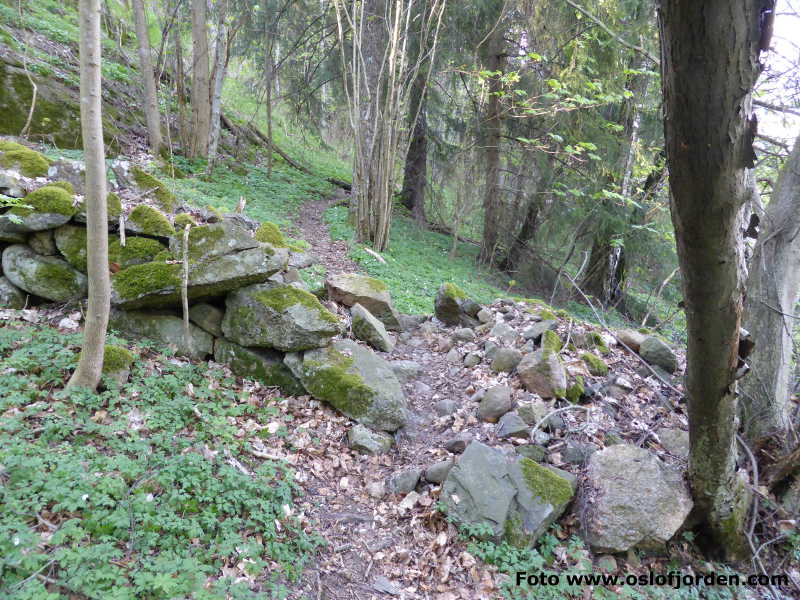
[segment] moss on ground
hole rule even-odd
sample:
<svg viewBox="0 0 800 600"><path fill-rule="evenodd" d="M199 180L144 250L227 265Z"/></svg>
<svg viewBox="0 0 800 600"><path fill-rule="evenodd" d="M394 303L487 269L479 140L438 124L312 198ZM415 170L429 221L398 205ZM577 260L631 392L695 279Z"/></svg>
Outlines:
<svg viewBox="0 0 800 600"><path fill-rule="evenodd" d="M542 339L541 344L546 353L559 353L563 347L563 342L555 331L547 329L542 335Z"/></svg>
<svg viewBox="0 0 800 600"><path fill-rule="evenodd" d="M178 203L177 199L173 193L159 180L139 167L132 167L131 174L136 185L143 191L148 190L151 192L163 209L171 212L175 209Z"/></svg>
<svg viewBox="0 0 800 600"><path fill-rule="evenodd" d="M608 374L609 369L606 363L602 359L591 353L586 352L581 354L581 358L588 368L590 374L597 376L603 376Z"/></svg>
<svg viewBox="0 0 800 600"><path fill-rule="evenodd" d="M129 221L139 227L143 234L162 237L168 237L176 233L174 228L165 215L156 209L147 205L138 205L130 214L128 218Z"/></svg>
<svg viewBox="0 0 800 600"><path fill-rule="evenodd" d="M569 482L547 468L540 465L528 458L521 458L520 462L523 478L532 494L547 503L555 507L568 503L573 498L573 491Z"/></svg>

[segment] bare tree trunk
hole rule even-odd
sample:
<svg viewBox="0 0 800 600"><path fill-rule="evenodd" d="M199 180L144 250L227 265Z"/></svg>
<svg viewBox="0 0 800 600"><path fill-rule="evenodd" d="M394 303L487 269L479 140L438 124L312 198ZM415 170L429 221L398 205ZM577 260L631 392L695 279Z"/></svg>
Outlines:
<svg viewBox="0 0 800 600"><path fill-rule="evenodd" d="M730 557L747 554L744 526L749 499L744 482L736 472L737 387L736 376L745 272L740 224L742 208L748 196L747 173L753 163L751 107L751 91L759 73L759 31L761 0L744 0L732 3L727 0L661 0L662 76L665 112L665 134L672 198L671 207L683 284L687 323L687 363L686 385L691 446L689 473L697 515L711 547Z"/></svg>
<svg viewBox="0 0 800 600"><path fill-rule="evenodd" d="M144 108L151 150L154 154L158 154L163 144L160 122L160 118L155 80L152 66L148 27L143 0L133 0L133 8L136 32L138 40L138 50L141 74L143 82L145 104Z"/></svg>
<svg viewBox="0 0 800 600"><path fill-rule="evenodd" d="M94 390L101 378L103 364L106 334L110 308L110 288L108 254L107 191L101 105L102 97L100 7L99 0L80 0L80 90L81 124L86 168L85 197L87 220L87 251L88 303L84 331L84 340L78 365L66 387L82 387Z"/></svg>
<svg viewBox="0 0 800 600"><path fill-rule="evenodd" d="M495 254L498 250L501 213L501 194L499 177L500 171L500 150L502 127L500 96L502 85L499 74L488 79L488 96L484 118L482 141L485 167L483 208L484 208L484 228L479 261L491 266L495 259ZM493 72L502 71L505 63L503 28L497 25L486 42L485 60L486 70Z"/></svg>
<svg viewBox="0 0 800 600"><path fill-rule="evenodd" d="M175 26L173 30L173 37L175 52L175 81L178 110L178 136L181 146L188 155L190 153L191 139L191 128L186 103L187 95L185 86L186 76L184 67L182 43L180 38L179 27Z"/></svg>
<svg viewBox="0 0 800 600"><path fill-rule="evenodd" d="M401 196L403 205L410 210L419 223L425 223L425 192L427 184L427 134L426 105L426 78L424 73L419 73L412 89L409 107L408 121L409 125L415 122L405 162L403 185Z"/></svg>
<svg viewBox="0 0 800 600"><path fill-rule="evenodd" d="M208 161L207 170L210 174L213 169L217 154L221 128L220 120L222 87L226 76L228 32L226 23L227 11L227 0L220 0L218 11L217 40L216 38L214 76L211 100L211 119L208 152Z"/></svg>
<svg viewBox="0 0 800 600"><path fill-rule="evenodd" d="M190 151L190 157L207 157L210 132L211 111L209 81L209 53L207 31L207 19L206 0L192 0L192 39L193 43L192 64L192 135Z"/></svg>
<svg viewBox="0 0 800 600"><path fill-rule="evenodd" d="M745 327L751 334L756 346L750 359L751 371L742 386L742 408L743 422L748 439L756 444L770 438L779 445L787 443L785 436L789 423L789 380L793 347L792 334L796 304L800 298L800 137L797 138L793 151L781 170L772 198L761 221L761 230L750 266L745 305Z"/></svg>

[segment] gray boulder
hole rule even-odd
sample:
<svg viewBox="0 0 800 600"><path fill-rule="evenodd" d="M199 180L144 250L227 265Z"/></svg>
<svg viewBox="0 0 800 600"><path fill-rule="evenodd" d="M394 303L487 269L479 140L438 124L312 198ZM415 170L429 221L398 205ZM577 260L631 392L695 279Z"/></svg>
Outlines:
<svg viewBox="0 0 800 600"><path fill-rule="evenodd" d="M193 263L206 261L209 259L259 247L260 243L254 239L246 229L229 220L190 228L188 236L189 245L188 258ZM170 238L169 247L174 256L179 259L183 256L183 231Z"/></svg>
<svg viewBox="0 0 800 600"><path fill-rule="evenodd" d="M354 450L360 453L373 455L388 452L392 445L392 437L382 432L372 431L360 424L357 424L348 431L348 445Z"/></svg>
<svg viewBox="0 0 800 600"><path fill-rule="evenodd" d="M542 350L525 355L517 367L517 373L526 390L537 394L543 398L563 397L566 392L566 373L563 366L555 353Z"/></svg>
<svg viewBox="0 0 800 600"><path fill-rule="evenodd" d="M290 352L325 346L332 337L341 331L338 318L324 307L314 295L285 284L265 283L246 287L230 293L226 300L226 313L221 325L227 339L242 345L258 347L267 347Z"/></svg>
<svg viewBox="0 0 800 600"><path fill-rule="evenodd" d="M518 350L514 348L499 348L495 353L491 363L491 369L496 372L511 372L518 366L522 359L522 353Z"/></svg>
<svg viewBox="0 0 800 600"><path fill-rule="evenodd" d="M54 230L45 230L31 234L26 243L38 254L45 256L52 256L58 254L58 249L54 237Z"/></svg>
<svg viewBox="0 0 800 600"><path fill-rule="evenodd" d="M648 336L634 329L622 329L615 332L617 339L635 352L639 352L642 343L646 340Z"/></svg>
<svg viewBox="0 0 800 600"><path fill-rule="evenodd" d="M223 310L213 305L206 303L197 303L190 307L189 312L189 316L190 320L202 329L215 337L223 337L221 325L224 314Z"/></svg>
<svg viewBox="0 0 800 600"><path fill-rule="evenodd" d="M656 434L662 445L669 453L676 457L688 460L690 451L690 440L688 432L680 429L667 428L664 427L657 429Z"/></svg>
<svg viewBox="0 0 800 600"><path fill-rule="evenodd" d="M0 308L7 309L22 309L26 307L27 296L24 292L12 284L6 276L0 276Z"/></svg>
<svg viewBox="0 0 800 600"><path fill-rule="evenodd" d="M500 385L488 389L480 403L478 410L478 415L481 420L489 422L495 422L503 415L511 410L513 406L513 402L511 394L511 389L507 386Z"/></svg>
<svg viewBox="0 0 800 600"><path fill-rule="evenodd" d="M185 339L183 319L175 315L112 309L109 324L111 328L129 336L147 338L151 339L173 349L176 354L194 359L201 360L213 352L213 337L190 322L188 339Z"/></svg>
<svg viewBox="0 0 800 600"><path fill-rule="evenodd" d="M475 317L480 310L480 306L473 301L457 286L451 283L445 283L440 286L434 302L434 312L436 317L445 324L454 326L461 325L469 327L474 327L479 323Z"/></svg>
<svg viewBox="0 0 800 600"><path fill-rule="evenodd" d="M496 431L497 437L501 439L512 438L528 438L530 434L530 430L528 426L519 415L513 412L505 413L500 419Z"/></svg>
<svg viewBox="0 0 800 600"><path fill-rule="evenodd" d="M10 246L3 251L2 258L2 269L4 274L13 285L33 295L57 302L64 302L83 298L86 294L88 282L86 276L73 268L65 261L59 258L51 256L40 256L27 246L19 244Z"/></svg>
<svg viewBox="0 0 800 600"><path fill-rule="evenodd" d="M387 490L391 493L404 495L414 490L422 474L422 469L416 468L409 468L394 474L388 480Z"/></svg>
<svg viewBox="0 0 800 600"><path fill-rule="evenodd" d="M514 344L518 337L516 330L503 321L500 321L494 325L489 333L490 335L499 339L503 344Z"/></svg>
<svg viewBox="0 0 800 600"><path fill-rule="evenodd" d="M357 303L351 308L352 326L352 330L353 334L356 338L365 342L377 349L385 352L389 352L394 348L395 342L388 333L383 323L374 316L365 308Z"/></svg>
<svg viewBox="0 0 800 600"><path fill-rule="evenodd" d="M557 321L553 320L542 320L526 328L523 332L523 338L527 340L538 341L547 330L554 330L557 326Z"/></svg>
<svg viewBox="0 0 800 600"><path fill-rule="evenodd" d="M282 393L293 396L299 396L305 394L305 390L300 382L284 362L282 354L273 350L257 348L247 348L219 337L214 343L214 360L219 363L227 364L234 373L243 377L257 380L269 386L278 387Z"/></svg>
<svg viewBox="0 0 800 600"><path fill-rule="evenodd" d="M439 484L444 481L452 468L454 464L453 460L443 460L435 463L427 467L424 472L424 479L431 483Z"/></svg>
<svg viewBox="0 0 800 600"><path fill-rule="evenodd" d="M594 552L624 552L631 548L660 549L682 526L693 505L691 496L680 471L670 468L648 450L625 444L615 444L591 455L587 472L587 484L582 494L582 524L586 540Z"/></svg>
<svg viewBox="0 0 800 600"><path fill-rule="evenodd" d="M566 473L539 465L533 461L515 454L507 454L478 442L472 442L459 461L449 472L443 486L441 498L445 505L448 516L461 524L486 526L490 538L496 541L503 539L519 547L531 546L546 529L559 518L574 496L575 480Z"/></svg>
<svg viewBox="0 0 800 600"><path fill-rule="evenodd" d="M671 374L677 370L677 357L671 348L662 340L655 336L648 336L641 344L639 350L639 354L647 363L661 367L667 372Z"/></svg>
<svg viewBox="0 0 800 600"><path fill-rule="evenodd" d="M417 376L421 369L420 364L415 361L409 360L395 360L390 363L391 368L400 381L404 382Z"/></svg>
<svg viewBox="0 0 800 600"><path fill-rule="evenodd" d="M392 303L387 286L379 280L364 275L353 273L338 273L328 277L325 283L329 298L334 301L349 307L360 304L385 325L387 329L397 331L401 330L399 315Z"/></svg>
<svg viewBox="0 0 800 600"><path fill-rule="evenodd" d="M350 340L337 340L326 347L305 352L301 358L293 354L287 355L286 362L312 396L328 403L347 416L369 427L387 431L395 431L407 422L406 401L400 384L389 363L371 351Z"/></svg>

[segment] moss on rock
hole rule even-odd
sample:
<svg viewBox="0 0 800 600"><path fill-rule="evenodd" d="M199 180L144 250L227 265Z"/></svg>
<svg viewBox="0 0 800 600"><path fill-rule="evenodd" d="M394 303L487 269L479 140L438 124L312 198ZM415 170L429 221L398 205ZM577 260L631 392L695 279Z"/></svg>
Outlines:
<svg viewBox="0 0 800 600"><path fill-rule="evenodd" d="M75 193L74 187L71 182L65 181L57 181L49 184L48 185L62 188L69 193L74 195Z"/></svg>
<svg viewBox="0 0 800 600"><path fill-rule="evenodd" d="M0 147L3 153L0 157L0 165L6 168L17 168L25 177L43 177L47 175L50 162L42 154L15 142L4 141Z"/></svg>
<svg viewBox="0 0 800 600"><path fill-rule="evenodd" d="M519 462L525 482L532 494L547 503L555 507L567 504L573 497L573 490L569 482L547 468L540 465L528 458L522 457Z"/></svg>
<svg viewBox="0 0 800 600"><path fill-rule="evenodd" d="M161 262L151 262L143 264L131 266L118 272L112 276L112 283L114 291L122 301L132 300L152 292L173 288L177 290L181 284L181 275L182 269L181 265Z"/></svg>
<svg viewBox="0 0 800 600"><path fill-rule="evenodd" d="M174 225L176 228L181 230L185 228L186 225L190 225L192 227L196 226L197 224L196 220L189 214L185 213L181 213L176 215L174 219Z"/></svg>
<svg viewBox="0 0 800 600"><path fill-rule="evenodd" d="M600 333L595 331L587 332L587 339L591 344L595 348L603 355L608 355L611 351Z"/></svg>
<svg viewBox="0 0 800 600"><path fill-rule="evenodd" d="M87 273L87 233L85 227L70 225L65 225L55 230L54 236L56 245L59 251L71 266L83 273Z"/></svg>
<svg viewBox="0 0 800 600"><path fill-rule="evenodd" d="M151 192L163 209L169 211L173 211L178 203L177 199L173 193L159 180L139 167L132 167L131 174L136 185L143 191L147 190Z"/></svg>
<svg viewBox="0 0 800 600"><path fill-rule="evenodd" d="M107 201L107 216L110 220L111 218L118 219L122 212L122 204L119 196L115 192L111 192L107 194L106 203Z"/></svg>
<svg viewBox="0 0 800 600"><path fill-rule="evenodd" d="M72 195L61 187L50 185L46 185L28 194L24 199L24 203L32 208L15 207L9 212L20 217L26 217L33 213L49 213L58 214L71 217L76 213L77 209L73 206Z"/></svg>
<svg viewBox="0 0 800 600"><path fill-rule="evenodd" d="M575 378L575 382L567 388L564 396L570 403L577 404L585 392L584 378L580 375Z"/></svg>
<svg viewBox="0 0 800 600"><path fill-rule="evenodd" d="M130 214L128 218L130 222L137 226L143 234L162 237L168 237L176 233L174 228L165 215L156 209L147 205L138 205Z"/></svg>
<svg viewBox="0 0 800 600"><path fill-rule="evenodd" d="M365 414L372 405L375 393L358 374L347 372L353 364L353 359L330 347L326 354L326 363L307 360L304 364L304 383L309 392L316 398L326 401L345 414L357 419Z"/></svg>
<svg viewBox="0 0 800 600"><path fill-rule="evenodd" d="M258 228L255 233L255 239L260 242L264 243L268 243L275 247L284 248L288 247L288 245L285 237L277 225L271 222L263 222Z"/></svg>
<svg viewBox="0 0 800 600"><path fill-rule="evenodd" d="M456 300L467 299L467 294L456 285L450 282L443 283L442 289L444 294L445 295Z"/></svg>
<svg viewBox="0 0 800 600"><path fill-rule="evenodd" d="M164 245L154 239L141 237L126 237L126 246L121 246L119 239L115 237L109 245L109 260L119 264L123 269L135 265L154 261L155 257L165 250Z"/></svg>
<svg viewBox="0 0 800 600"><path fill-rule="evenodd" d="M542 347L545 352L558 354L563 347L563 342L555 331L549 329L544 331L541 342Z"/></svg>
<svg viewBox="0 0 800 600"><path fill-rule="evenodd" d="M339 322L336 316L325 308L315 296L303 290L290 286L282 286L258 292L253 294L252 297L264 305L278 312L283 312L292 306L299 304L308 309L317 312L318 316L324 321L335 324Z"/></svg>
<svg viewBox="0 0 800 600"><path fill-rule="evenodd" d="M581 358L588 368L590 374L597 376L603 376L608 374L609 369L606 363L602 359L591 353L586 352L581 354Z"/></svg>
<svg viewBox="0 0 800 600"><path fill-rule="evenodd" d="M118 372L129 368L133 362L135 357L127 348L113 345L106 345L104 349L103 369L102 370L105 374Z"/></svg>

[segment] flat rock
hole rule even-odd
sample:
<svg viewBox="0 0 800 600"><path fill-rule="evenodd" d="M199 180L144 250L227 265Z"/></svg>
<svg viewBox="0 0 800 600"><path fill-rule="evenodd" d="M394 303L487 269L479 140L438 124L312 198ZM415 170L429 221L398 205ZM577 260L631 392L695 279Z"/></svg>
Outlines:
<svg viewBox="0 0 800 600"><path fill-rule="evenodd" d="M394 474L389 478L387 488L390 493L405 495L414 490L422 474L422 470L418 468L409 468Z"/></svg>
<svg viewBox="0 0 800 600"><path fill-rule="evenodd" d="M439 484L444 481L452 468L454 464L453 460L445 460L434 463L426 468L424 472L424 479L430 483Z"/></svg>
<svg viewBox="0 0 800 600"><path fill-rule="evenodd" d="M189 328L189 338L185 340L183 320L177 315L112 309L109 324L110 328L117 330L127 335L138 337L148 338L174 349L176 354L194 359L201 360L213 352L213 337L195 325L190 323Z"/></svg>
<svg viewBox="0 0 800 600"><path fill-rule="evenodd" d="M382 432L372 431L360 424L357 424L348 431L348 443L351 449L363 454L381 454L389 451L392 445L392 437Z"/></svg>
<svg viewBox="0 0 800 600"><path fill-rule="evenodd" d="M535 342L541 338L545 331L555 329L557 325L557 321L553 320L542 320L528 327L524 330L522 335L525 340L531 340Z"/></svg>
<svg viewBox="0 0 800 600"><path fill-rule="evenodd" d="M617 339L635 352L639 352L640 346L646 340L647 335L640 332L634 329L622 329L615 332Z"/></svg>
<svg viewBox="0 0 800 600"><path fill-rule="evenodd" d="M683 524L693 505L691 496L680 471L672 469L647 450L626 444L615 444L592 454L587 471L587 484L583 492L581 517L585 538L594 552L626 552L629 548L661 549Z"/></svg>
<svg viewBox="0 0 800 600"><path fill-rule="evenodd" d="M359 304L365 308L385 325L387 329L397 331L401 329L399 315L392 302L387 286L379 280L364 275L353 273L337 273L328 277L325 283L329 298L334 301L349 307Z"/></svg>
<svg viewBox="0 0 800 600"><path fill-rule="evenodd" d="M198 303L191 306L189 310L189 316L190 320L202 329L215 337L221 338L224 336L221 325L224 315L224 311L216 306L206 303Z"/></svg>
<svg viewBox="0 0 800 600"><path fill-rule="evenodd" d="M397 360L389 362L393 371L400 381L404 382L417 376L421 369L420 363L412 360Z"/></svg>
<svg viewBox="0 0 800 600"><path fill-rule="evenodd" d="M530 430L527 424L521 419L519 415L514 412L509 412L500 417L496 431L497 437L501 439L510 438L520 438L524 439L528 438L530 434Z"/></svg>

